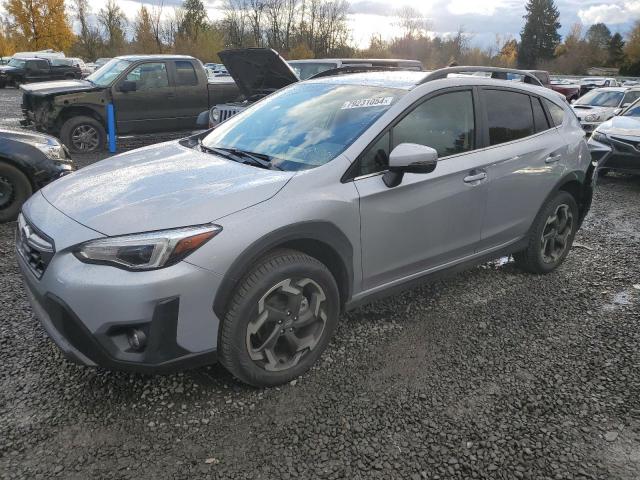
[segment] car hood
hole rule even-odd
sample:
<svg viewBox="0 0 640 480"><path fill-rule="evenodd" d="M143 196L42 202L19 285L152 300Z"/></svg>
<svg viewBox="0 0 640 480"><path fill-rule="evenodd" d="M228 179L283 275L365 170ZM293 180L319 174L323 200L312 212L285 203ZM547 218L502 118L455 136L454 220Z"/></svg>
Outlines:
<svg viewBox="0 0 640 480"><path fill-rule="evenodd" d="M267 94L299 81L295 73L287 63L275 50L266 48L246 48L242 49L230 49L217 53L243 95L247 98L257 95Z"/></svg>
<svg viewBox="0 0 640 480"><path fill-rule="evenodd" d="M85 80L61 80L59 81L52 81L28 84L24 84L20 87L22 91L37 96L44 96L64 94L86 91L99 90L103 89Z"/></svg>
<svg viewBox="0 0 640 480"><path fill-rule="evenodd" d="M8 72L16 70L16 67L5 65L4 66L0 66L0 72Z"/></svg>
<svg viewBox="0 0 640 480"><path fill-rule="evenodd" d="M38 133L26 130L13 130L0 128L0 139L20 141L35 144L41 144L60 145L59 141L55 138L48 135Z"/></svg>
<svg viewBox="0 0 640 480"><path fill-rule="evenodd" d="M581 119L591 114L595 114L599 115L602 119L606 119L613 115L617 107L605 107L586 105L577 105L573 104L572 107L577 116Z"/></svg>
<svg viewBox="0 0 640 480"><path fill-rule="evenodd" d="M634 117L617 116L605 122L598 127L597 131L609 135L631 136L640 137L640 118Z"/></svg>
<svg viewBox="0 0 640 480"><path fill-rule="evenodd" d="M186 148L175 141L131 151L99 162L55 181L40 192L56 208L72 219L96 231L109 236L166 229L208 223L271 198L293 177L295 173L267 170L242 164L213 155Z"/></svg>

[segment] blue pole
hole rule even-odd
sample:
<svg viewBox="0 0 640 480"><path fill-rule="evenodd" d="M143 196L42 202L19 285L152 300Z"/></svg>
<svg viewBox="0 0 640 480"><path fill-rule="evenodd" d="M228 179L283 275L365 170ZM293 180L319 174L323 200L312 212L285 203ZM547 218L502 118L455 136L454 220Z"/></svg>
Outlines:
<svg viewBox="0 0 640 480"><path fill-rule="evenodd" d="M107 119L108 141L109 153L116 153L116 140L115 117L114 105L110 102L107 106Z"/></svg>

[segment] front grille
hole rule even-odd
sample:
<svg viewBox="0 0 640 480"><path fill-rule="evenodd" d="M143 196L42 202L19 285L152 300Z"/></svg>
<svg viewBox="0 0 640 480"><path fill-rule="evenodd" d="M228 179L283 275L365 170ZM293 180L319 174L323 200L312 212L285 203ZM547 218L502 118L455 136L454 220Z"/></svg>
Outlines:
<svg viewBox="0 0 640 480"><path fill-rule="evenodd" d="M39 279L42 277L55 253L54 241L38 230L26 220L24 216L20 214L17 224L16 239L16 248L19 255L27 264L34 275Z"/></svg>
<svg viewBox="0 0 640 480"><path fill-rule="evenodd" d="M222 122L230 118L238 113L243 110L243 108L225 107L219 108L220 122Z"/></svg>

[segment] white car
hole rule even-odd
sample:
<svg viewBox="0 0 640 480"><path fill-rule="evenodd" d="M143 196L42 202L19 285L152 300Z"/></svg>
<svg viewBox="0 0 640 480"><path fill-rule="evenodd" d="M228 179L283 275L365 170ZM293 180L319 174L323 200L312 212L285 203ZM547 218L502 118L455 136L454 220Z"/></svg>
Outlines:
<svg viewBox="0 0 640 480"><path fill-rule="evenodd" d="M583 128L588 133L593 132L597 126L613 117L640 97L640 87L636 88L616 87L608 87L593 89L575 101L572 106L575 113L578 117Z"/></svg>

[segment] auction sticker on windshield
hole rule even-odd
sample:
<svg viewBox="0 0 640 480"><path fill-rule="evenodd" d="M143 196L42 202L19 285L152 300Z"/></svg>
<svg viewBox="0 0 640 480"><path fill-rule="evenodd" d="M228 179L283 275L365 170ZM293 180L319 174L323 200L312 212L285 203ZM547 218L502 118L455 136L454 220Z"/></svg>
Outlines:
<svg viewBox="0 0 640 480"><path fill-rule="evenodd" d="M387 106L391 104L393 100L393 97L379 97L373 98L362 99L351 101L347 101L342 105L341 109L350 109L371 107L382 106Z"/></svg>

